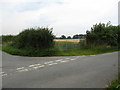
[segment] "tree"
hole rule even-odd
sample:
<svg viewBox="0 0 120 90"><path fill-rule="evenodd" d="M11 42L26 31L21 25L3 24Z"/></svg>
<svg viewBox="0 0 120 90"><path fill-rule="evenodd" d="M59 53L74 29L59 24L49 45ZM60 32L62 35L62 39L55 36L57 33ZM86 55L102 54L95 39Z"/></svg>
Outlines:
<svg viewBox="0 0 120 90"><path fill-rule="evenodd" d="M39 28L32 28L26 29L23 31L18 35L17 36L15 42L12 44L18 48L36 48L40 49L49 48L54 46L54 41L53 43L54 37L54 35L52 33L52 28L48 29L49 28L45 28L41 27L43 28L37 27Z"/></svg>
<svg viewBox="0 0 120 90"><path fill-rule="evenodd" d="M85 39L86 35L84 34L77 34L73 36L73 39Z"/></svg>
<svg viewBox="0 0 120 90"><path fill-rule="evenodd" d="M87 32L86 38L87 44L100 45L104 45L102 44L114 46L118 45L118 41L119 37L118 37L120 29L119 30L119 26L112 26L110 22L106 23L108 24L101 23L93 25L93 28L92 26L91 31L87 31L86 34Z"/></svg>
<svg viewBox="0 0 120 90"><path fill-rule="evenodd" d="M66 39L66 37L67 36L63 35L59 38L62 39Z"/></svg>
<svg viewBox="0 0 120 90"><path fill-rule="evenodd" d="M78 39L79 37L79 35L77 34L73 36L73 39Z"/></svg>
<svg viewBox="0 0 120 90"><path fill-rule="evenodd" d="M71 39L71 36L68 36L67 39Z"/></svg>

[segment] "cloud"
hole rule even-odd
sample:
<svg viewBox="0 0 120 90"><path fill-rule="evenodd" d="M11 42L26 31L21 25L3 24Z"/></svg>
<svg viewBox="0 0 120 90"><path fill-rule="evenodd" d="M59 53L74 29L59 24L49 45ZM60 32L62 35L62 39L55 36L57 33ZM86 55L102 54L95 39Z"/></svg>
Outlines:
<svg viewBox="0 0 120 90"><path fill-rule="evenodd" d="M118 20L116 19L118 19L117 14L118 16L117 8L117 4L119 0L34 0L34 3L33 0L12 0L12 2L10 2L7 0L2 0L0 4L1 6L2 20L1 25L2 23L2 33L5 34L17 34L25 28L27 28L37 26L47 26L52 27L55 29L53 31L55 35L59 36L62 34L68 35L72 35L80 33L85 33L93 24L101 22L105 22L105 23L109 21L116 25Z"/></svg>

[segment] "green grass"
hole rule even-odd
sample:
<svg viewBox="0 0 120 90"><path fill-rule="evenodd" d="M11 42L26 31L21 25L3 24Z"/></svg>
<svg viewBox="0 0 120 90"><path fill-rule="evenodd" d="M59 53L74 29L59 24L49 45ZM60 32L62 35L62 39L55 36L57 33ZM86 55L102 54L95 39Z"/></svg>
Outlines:
<svg viewBox="0 0 120 90"><path fill-rule="evenodd" d="M0 45L0 50L2 50L2 45Z"/></svg>
<svg viewBox="0 0 120 90"><path fill-rule="evenodd" d="M118 47L113 47L102 45L104 46L95 46L97 47L93 46L95 47L91 46L87 46L83 47L84 46L80 43L81 44L70 42L57 42L55 46L55 47L59 49L58 53L56 53L56 56L73 56L88 55L92 55L106 53L111 52L118 51Z"/></svg>
<svg viewBox="0 0 120 90"><path fill-rule="evenodd" d="M118 79L117 80L113 80L109 86L106 88L109 90L111 88L120 88L120 74L119 72Z"/></svg>
<svg viewBox="0 0 120 90"><path fill-rule="evenodd" d="M8 53L13 55L26 56L31 56L29 57L36 56L34 57L39 56L53 56L56 51L54 51L56 50L52 48L50 49L43 49L45 50L37 49L19 49L9 46L3 46L2 49L2 51L4 51Z"/></svg>
<svg viewBox="0 0 120 90"><path fill-rule="evenodd" d="M34 48L28 49L21 49L15 48L11 46L6 44L2 46L2 50L8 53L13 55L26 56L36 56L34 57L39 56L73 56L88 55L92 55L106 53L111 52L118 51L118 48L116 47L100 46L92 47L94 46L90 46L82 47L84 46L80 43L79 45L79 43L69 42L55 42L55 46L54 48L46 49L41 49L43 50L37 49L32 49Z"/></svg>

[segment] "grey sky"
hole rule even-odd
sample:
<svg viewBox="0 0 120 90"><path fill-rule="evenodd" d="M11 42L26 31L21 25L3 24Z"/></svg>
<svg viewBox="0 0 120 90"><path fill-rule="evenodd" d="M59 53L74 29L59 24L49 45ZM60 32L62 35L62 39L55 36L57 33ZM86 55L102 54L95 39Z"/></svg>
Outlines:
<svg viewBox="0 0 120 90"><path fill-rule="evenodd" d="M13 34L13 35L17 34L23 30L23 29L37 26L39 27L43 26L53 27L53 31L55 35L59 36L63 34L68 36L69 35L79 34L82 33L86 33L86 30L90 30L90 27L94 24L101 22L106 23L109 21L111 21L113 25L117 25L118 23L118 4L119 0L1 0L0 3L0 25L2 32L2 34Z"/></svg>

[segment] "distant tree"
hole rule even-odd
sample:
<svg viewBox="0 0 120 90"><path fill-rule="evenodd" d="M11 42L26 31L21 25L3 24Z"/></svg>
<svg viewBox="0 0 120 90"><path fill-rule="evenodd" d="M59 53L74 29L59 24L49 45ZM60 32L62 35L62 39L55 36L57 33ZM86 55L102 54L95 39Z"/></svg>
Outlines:
<svg viewBox="0 0 120 90"><path fill-rule="evenodd" d="M67 36L63 35L59 38L62 39L66 39L66 37Z"/></svg>
<svg viewBox="0 0 120 90"><path fill-rule="evenodd" d="M79 37L79 35L77 34L73 36L73 39L78 39Z"/></svg>
<svg viewBox="0 0 120 90"><path fill-rule="evenodd" d="M67 39L71 39L71 36L68 36Z"/></svg>
<svg viewBox="0 0 120 90"><path fill-rule="evenodd" d="M87 36L84 34L77 34L73 36L73 39L83 39Z"/></svg>
<svg viewBox="0 0 120 90"><path fill-rule="evenodd" d="M86 35L84 34L79 34L79 39L85 39L86 37Z"/></svg>

